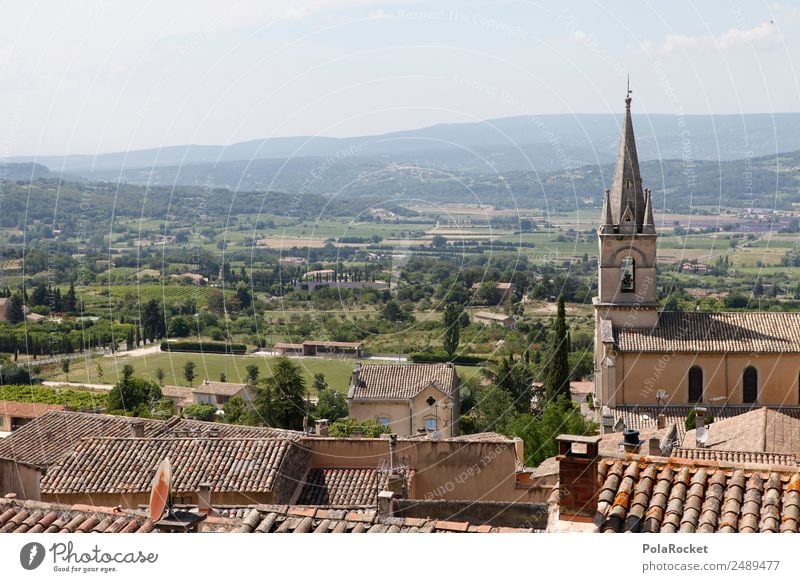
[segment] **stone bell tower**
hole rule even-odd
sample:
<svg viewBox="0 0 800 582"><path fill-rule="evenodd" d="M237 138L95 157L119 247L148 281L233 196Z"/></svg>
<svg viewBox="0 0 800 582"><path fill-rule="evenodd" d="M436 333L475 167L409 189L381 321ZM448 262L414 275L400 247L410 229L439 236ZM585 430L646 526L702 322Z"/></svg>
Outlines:
<svg viewBox="0 0 800 582"><path fill-rule="evenodd" d="M651 328L657 325L659 304L657 297L656 274L656 233L652 209L651 191L642 185L631 115L631 93L629 89L625 101L626 109L611 188L605 191L603 208L598 231L598 296L593 298L595 311L595 396L601 405L614 405L616 354L614 350L614 328Z"/></svg>

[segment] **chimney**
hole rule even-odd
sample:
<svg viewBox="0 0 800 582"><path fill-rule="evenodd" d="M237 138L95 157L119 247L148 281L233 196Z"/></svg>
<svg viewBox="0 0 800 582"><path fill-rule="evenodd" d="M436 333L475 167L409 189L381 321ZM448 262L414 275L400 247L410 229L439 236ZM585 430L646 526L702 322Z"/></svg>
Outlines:
<svg viewBox="0 0 800 582"><path fill-rule="evenodd" d="M657 427L658 429L662 429L666 428L666 416L663 414L658 414L657 419Z"/></svg>
<svg viewBox="0 0 800 582"><path fill-rule="evenodd" d="M321 436L326 437L328 436L329 423L329 419L319 419L315 421L315 432L317 436Z"/></svg>
<svg viewBox="0 0 800 582"><path fill-rule="evenodd" d="M557 458L559 465L560 514L564 518L574 517L583 520L594 517L597 509L597 498L599 493L598 478L599 448L600 436L559 435L557 439L559 448L559 454Z"/></svg>
<svg viewBox="0 0 800 582"><path fill-rule="evenodd" d="M623 440L622 444L625 452L628 453L638 454L643 443L639 438L639 431L632 429L626 429L623 433Z"/></svg>
<svg viewBox="0 0 800 582"><path fill-rule="evenodd" d="M518 467L524 467L524 442L520 437L516 437L512 440L514 440L515 452L516 460Z"/></svg>
<svg viewBox="0 0 800 582"><path fill-rule="evenodd" d="M391 491L395 497L405 497L405 478L403 474L399 472L389 473L387 481L386 490Z"/></svg>
<svg viewBox="0 0 800 582"><path fill-rule="evenodd" d="M697 448L705 448L706 436L706 425L705 421L706 415L706 407L697 407L695 410L695 439Z"/></svg>
<svg viewBox="0 0 800 582"><path fill-rule="evenodd" d="M198 499L198 511L203 514L207 515L211 513L212 509L211 500L211 483L207 482L202 482L199 484Z"/></svg>
<svg viewBox="0 0 800 582"><path fill-rule="evenodd" d="M601 434L608 434L613 432L614 422L613 414L608 406L603 406L602 410L601 423Z"/></svg>
<svg viewBox="0 0 800 582"><path fill-rule="evenodd" d="M397 438L396 434L393 433L388 435L389 447L389 456L390 470L393 474L397 466L396 458Z"/></svg>
<svg viewBox="0 0 800 582"><path fill-rule="evenodd" d="M351 386L359 386L360 382L360 373L362 364L359 362L354 365L351 381Z"/></svg>
<svg viewBox="0 0 800 582"><path fill-rule="evenodd" d="M207 432L206 434L207 438L219 438L220 434L219 428L215 427L210 427Z"/></svg>
<svg viewBox="0 0 800 582"><path fill-rule="evenodd" d="M140 421L141 420L131 421L130 425L131 433L134 438L143 438L145 435L145 427L144 422Z"/></svg>
<svg viewBox="0 0 800 582"><path fill-rule="evenodd" d="M386 490L378 492L377 512L380 517L389 517L393 515L395 508L394 493L391 491Z"/></svg>
<svg viewBox="0 0 800 582"><path fill-rule="evenodd" d="M648 455L653 456L661 456L662 452L661 449L660 440L656 437L652 437L648 439Z"/></svg>

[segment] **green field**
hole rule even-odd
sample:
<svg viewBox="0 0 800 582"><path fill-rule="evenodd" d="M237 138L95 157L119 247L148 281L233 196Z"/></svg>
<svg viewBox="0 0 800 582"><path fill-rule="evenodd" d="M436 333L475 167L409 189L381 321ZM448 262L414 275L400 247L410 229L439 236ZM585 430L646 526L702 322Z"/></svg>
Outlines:
<svg viewBox="0 0 800 582"><path fill-rule="evenodd" d="M256 364L260 369L260 377L269 377L271 365L277 358L268 356L249 356L172 353L159 353L135 357L96 358L81 366L75 362L67 377L61 370L50 369L43 373L46 380L111 384L117 381L125 364L132 364L135 370L135 375L155 380L157 368L162 368L165 374L164 383L185 386L189 384L183 376L183 366L188 361L193 361L196 365L195 371L196 377L192 384L197 386L206 378L219 381L221 373L225 373L228 382L245 382L247 365ZM316 373L323 373L330 387L344 393L347 392L355 360L349 359L304 358L291 358L292 362L301 367L308 386L310 390ZM462 380L480 372L478 368L458 366L458 372ZM97 363L102 364L103 372L102 377L97 374Z"/></svg>

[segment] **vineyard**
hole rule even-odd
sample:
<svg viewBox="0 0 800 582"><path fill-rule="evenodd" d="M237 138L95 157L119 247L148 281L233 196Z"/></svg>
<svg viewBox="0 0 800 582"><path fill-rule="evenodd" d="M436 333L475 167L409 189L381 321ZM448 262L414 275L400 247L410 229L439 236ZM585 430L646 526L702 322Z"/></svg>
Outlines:
<svg viewBox="0 0 800 582"><path fill-rule="evenodd" d="M106 409L107 404L107 395L84 391L65 389L59 390L42 386L32 385L5 385L0 387L0 400L34 403L53 404L63 405L72 410Z"/></svg>
<svg viewBox="0 0 800 582"><path fill-rule="evenodd" d="M203 307L207 305L209 295L216 289L212 287L173 283L163 284L154 283L138 284L132 283L107 286L89 286L79 290L84 302L86 309L93 309L114 307L122 299L131 298L143 304L153 299L168 304L182 304L193 298L199 307ZM226 290L226 296L232 291Z"/></svg>

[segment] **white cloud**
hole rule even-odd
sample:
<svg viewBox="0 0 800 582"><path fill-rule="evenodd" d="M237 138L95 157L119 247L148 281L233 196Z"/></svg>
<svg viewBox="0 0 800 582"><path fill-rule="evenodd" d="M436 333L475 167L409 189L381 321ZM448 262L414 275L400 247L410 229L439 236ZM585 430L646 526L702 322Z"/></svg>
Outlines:
<svg viewBox="0 0 800 582"><path fill-rule="evenodd" d="M647 53L653 52L666 55L679 50L690 50L708 48L714 48L722 51L726 51L744 45L749 45L755 47L772 47L781 44L784 40L780 29L770 22L765 22L750 29L731 28L719 35L695 35L697 36L673 34L667 36L662 44L658 45L649 40L642 42L642 49Z"/></svg>

